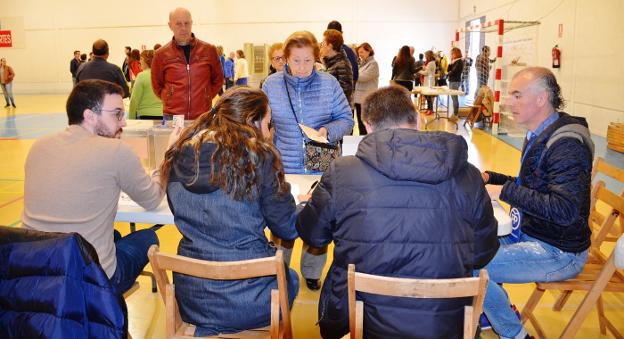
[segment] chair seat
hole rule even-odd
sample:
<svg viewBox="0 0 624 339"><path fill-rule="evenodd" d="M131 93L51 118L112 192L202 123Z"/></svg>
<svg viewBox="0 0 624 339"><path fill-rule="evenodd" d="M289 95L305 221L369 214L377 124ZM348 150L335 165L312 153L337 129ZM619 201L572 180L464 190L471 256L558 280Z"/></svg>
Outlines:
<svg viewBox="0 0 624 339"><path fill-rule="evenodd" d="M247 330L240 332L228 334L221 334L213 336L199 337L202 338L264 338L271 339L270 330L270 326L262 328ZM188 339L197 338L195 336L196 326L183 322L176 332L175 339Z"/></svg>

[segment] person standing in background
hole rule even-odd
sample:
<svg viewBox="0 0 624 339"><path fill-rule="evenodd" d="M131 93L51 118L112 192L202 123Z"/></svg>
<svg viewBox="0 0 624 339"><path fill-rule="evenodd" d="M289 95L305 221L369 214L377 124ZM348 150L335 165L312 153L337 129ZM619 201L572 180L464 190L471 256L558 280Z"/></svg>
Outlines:
<svg viewBox="0 0 624 339"><path fill-rule="evenodd" d="M94 59L80 67L77 73L77 81L79 82L83 80L94 79L104 80L118 84L123 90L123 97L129 97L130 94L126 80L120 68L116 65L108 62L107 60L109 56L109 47L107 42L101 38L93 42L92 51L94 55Z"/></svg>
<svg viewBox="0 0 624 339"><path fill-rule="evenodd" d="M449 88L456 90L460 88L461 82L461 78L463 71L464 66L462 56L461 50L457 47L451 48L451 62L449 66L448 71ZM457 94L451 96L453 107L453 115L448 119L454 122L458 120L459 102Z"/></svg>
<svg viewBox="0 0 624 339"><path fill-rule="evenodd" d="M475 94L476 95L481 87L485 85L487 86L488 81L489 77L489 74L491 67L490 63L495 61L497 58L489 59L490 53L490 47L486 45L482 47L481 54L478 55L476 59L475 65L477 76L478 84L476 89Z"/></svg>
<svg viewBox="0 0 624 339"><path fill-rule="evenodd" d="M76 78L76 74L81 63L80 60L80 51L76 50L75 49L74 54L74 55L70 62L70 72L72 75L72 81L74 87L77 83Z"/></svg>
<svg viewBox="0 0 624 339"><path fill-rule="evenodd" d="M140 59L140 53L138 49L133 49L130 54L128 66L130 75L131 88L134 88L134 85L138 75L142 71Z"/></svg>
<svg viewBox="0 0 624 339"><path fill-rule="evenodd" d="M122 71L127 83L130 79L130 74L129 67L130 57L132 49L130 46L125 46L124 49L125 56L124 61L122 65Z"/></svg>
<svg viewBox="0 0 624 339"><path fill-rule="evenodd" d="M354 89L353 80L352 68L349 61L346 56L341 47L344 43L342 35L339 31L333 29L329 29L324 32L323 37L324 39L320 46L320 56L326 71L337 79L349 103L351 107L353 103L353 93Z"/></svg>
<svg viewBox="0 0 624 339"><path fill-rule="evenodd" d="M203 113L209 111L212 106L212 100L218 93L223 84L223 72L215 46L196 38L192 31L193 22L190 11L184 8L177 8L169 13L169 27L173 33L173 39L155 52L151 70L152 78L152 86L156 95L162 100L165 118L171 119L173 115L185 115L186 119L193 120Z"/></svg>
<svg viewBox="0 0 624 339"><path fill-rule="evenodd" d="M8 66L5 58L0 58L0 86L2 89L6 103L5 108L9 107L10 103L16 109L15 101L13 96L12 87L12 82L15 76L15 72L13 71L12 67Z"/></svg>
<svg viewBox="0 0 624 339"><path fill-rule="evenodd" d="M217 48L217 53L219 57L220 62L222 67L223 73L225 74L225 56L223 46L219 45L215 48ZM220 89L218 94L219 96L223 95L223 84ZM224 76L224 84L225 82L225 75Z"/></svg>
<svg viewBox="0 0 624 339"><path fill-rule="evenodd" d="M378 89L379 69L378 64L374 57L374 51L370 44L364 41L357 49L357 51L359 58L359 67L360 77L355 86L355 92L354 96L355 108L358 124L359 135L366 135L367 133L365 126L362 119L362 105L367 95Z"/></svg>
<svg viewBox="0 0 624 339"><path fill-rule="evenodd" d="M274 43L269 47L268 51L268 55L270 62L269 71L268 76L277 72L283 71L285 63L283 48L283 43ZM263 78L260 83L260 89L266 79L266 78Z"/></svg>
<svg viewBox="0 0 624 339"><path fill-rule="evenodd" d="M416 72L414 78L414 85L417 86L421 86L422 84L421 78L419 74L417 73L421 71L424 65L424 54L420 53L419 55L419 59L415 62L416 66Z"/></svg>
<svg viewBox="0 0 624 339"><path fill-rule="evenodd" d="M391 78L395 83L404 87L411 92L413 88L413 84L414 76L416 72L416 66L414 58L410 54L409 46L405 45L400 48L400 49L397 55L393 60L392 65L392 74Z"/></svg>
<svg viewBox="0 0 624 339"><path fill-rule="evenodd" d="M464 66L462 76L462 89L466 95L469 93L470 75L470 68L471 68L473 64L473 60L471 57L467 56L464 59Z"/></svg>
<svg viewBox="0 0 624 339"><path fill-rule="evenodd" d="M343 43L341 47L345 53L351 64L353 77L353 85L355 86L359 78L359 72L357 60L358 59L356 53L347 45ZM343 35L342 27L341 23L335 20L328 24L326 29L334 29L338 31Z"/></svg>
<svg viewBox="0 0 624 339"><path fill-rule="evenodd" d="M130 118L146 120L162 120L163 108L162 102L155 94L152 89L151 80L151 74L150 70L154 54L154 50L143 50L140 55L140 59L141 67L143 71L138 74L133 90L130 102L129 113Z"/></svg>
<svg viewBox="0 0 624 339"><path fill-rule="evenodd" d="M236 52L235 66L234 79L235 85L247 85L248 81L249 73L248 64L243 51L238 49Z"/></svg>
<svg viewBox="0 0 624 339"><path fill-rule="evenodd" d="M229 56L226 60L224 66L224 74L226 90L234 86L234 78L235 70L234 72L235 58L235 52L230 52Z"/></svg>

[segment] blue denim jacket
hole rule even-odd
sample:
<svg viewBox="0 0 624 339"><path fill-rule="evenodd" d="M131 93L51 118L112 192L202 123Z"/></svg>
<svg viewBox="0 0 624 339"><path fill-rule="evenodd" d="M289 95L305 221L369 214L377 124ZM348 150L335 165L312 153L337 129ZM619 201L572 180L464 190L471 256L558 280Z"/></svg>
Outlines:
<svg viewBox="0 0 624 339"><path fill-rule="evenodd" d="M174 215L176 225L183 236L178 247L178 254L199 259L215 261L234 261L267 257L275 254L275 248L270 246L264 232L266 226L278 237L292 240L298 236L294 225L296 215L294 199L290 193L278 194L273 187L274 176L270 156L258 165L258 188L253 200L236 201L224 191L210 183L210 158L215 149L215 144L207 143L202 145L200 152L199 176L196 182L189 185L193 178L195 165L195 156L192 146L186 145L174 160L167 190L169 205ZM214 281L174 273L175 289L182 319L197 326L196 335L214 335L220 333L229 333L270 325L270 291L277 288L276 279L271 277L244 280L224 281ZM291 304L297 294L298 284L296 273L286 270Z"/></svg>

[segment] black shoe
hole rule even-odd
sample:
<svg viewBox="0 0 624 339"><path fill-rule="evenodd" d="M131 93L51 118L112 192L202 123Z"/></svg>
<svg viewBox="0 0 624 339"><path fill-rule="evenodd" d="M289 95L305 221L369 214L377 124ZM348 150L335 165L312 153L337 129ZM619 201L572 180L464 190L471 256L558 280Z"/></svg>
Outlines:
<svg viewBox="0 0 624 339"><path fill-rule="evenodd" d="M7 108L10 107L10 106L11 105L7 104L3 107Z"/></svg>
<svg viewBox="0 0 624 339"><path fill-rule="evenodd" d="M320 289L321 288L320 279L304 279L306 280L306 284L309 289L313 291L316 291Z"/></svg>
<svg viewBox="0 0 624 339"><path fill-rule="evenodd" d="M13 106L11 107L16 108L16 105L14 104L11 105Z"/></svg>

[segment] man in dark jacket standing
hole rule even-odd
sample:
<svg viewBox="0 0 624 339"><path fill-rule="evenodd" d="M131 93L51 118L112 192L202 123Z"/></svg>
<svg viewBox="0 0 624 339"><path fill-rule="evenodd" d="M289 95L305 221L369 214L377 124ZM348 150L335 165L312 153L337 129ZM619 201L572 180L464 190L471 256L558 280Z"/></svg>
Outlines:
<svg viewBox="0 0 624 339"><path fill-rule="evenodd" d="M559 86L554 75L550 70L540 67L531 67L519 71L513 78L509 88L509 98L507 103L516 121L529 129L523 148L519 177L513 177L488 171L482 174L486 184L503 185L490 190L493 195L510 204L514 230L508 239L503 239L501 248L493 259L486 267L490 277L483 308L494 330L503 338L524 338L528 336L520 321L509 306L509 300L504 290L498 283L522 283L560 281L574 277L582 270L587 258L591 232L588 225L592 163L594 146L585 120L558 111L563 104Z"/></svg>
<svg viewBox="0 0 624 339"><path fill-rule="evenodd" d="M351 64L353 77L353 86L355 89L355 85L359 77L359 71L358 58L356 54L351 47L343 43L341 47L345 53ZM343 35L342 26L340 22L334 20L327 24L327 30L334 29L338 31Z"/></svg>
<svg viewBox="0 0 624 339"><path fill-rule="evenodd" d="M98 39L93 43L92 52L94 56L93 60L79 67L76 76L77 82L93 79L104 80L117 84L123 89L123 98L129 97L130 94L128 86L121 69L118 66L107 61L109 54L109 47L107 42L102 39Z"/></svg>
<svg viewBox="0 0 624 339"><path fill-rule="evenodd" d="M76 79L76 74L81 63L80 60L80 51L76 50L74 52L74 56L70 62L70 73L72 74L72 78L73 86L75 86L77 82Z"/></svg>
<svg viewBox="0 0 624 339"><path fill-rule="evenodd" d="M191 14L186 8L177 8L170 12L168 24L174 35L171 41L156 51L152 63L151 71L152 77L152 86L155 93L163 102L164 116L169 118L173 115L185 115L185 119L195 119L201 114L210 110L212 106L212 100L218 93L224 83L223 70L216 47L211 44L197 39L192 32L192 19Z"/></svg>
<svg viewBox="0 0 624 339"><path fill-rule="evenodd" d="M410 99L410 93L402 87L392 86L377 90L368 96L363 105L363 120L369 134L361 141L356 155L337 158L325 174L298 218L297 229L303 241L315 247L321 247L335 241L334 260L324 283L319 303L319 322L323 338L340 338L349 331L347 292L347 266L354 263L357 271L391 277L422 278L454 278L471 276L473 271L487 264L498 250L497 225L489 197L481 180L479 170L467 162L467 145L462 137L443 132L422 133L417 130L418 116ZM357 298L365 301L365 318L364 336L370 338L462 338L464 307L471 300L461 299L418 299L387 297L360 294Z"/></svg>

